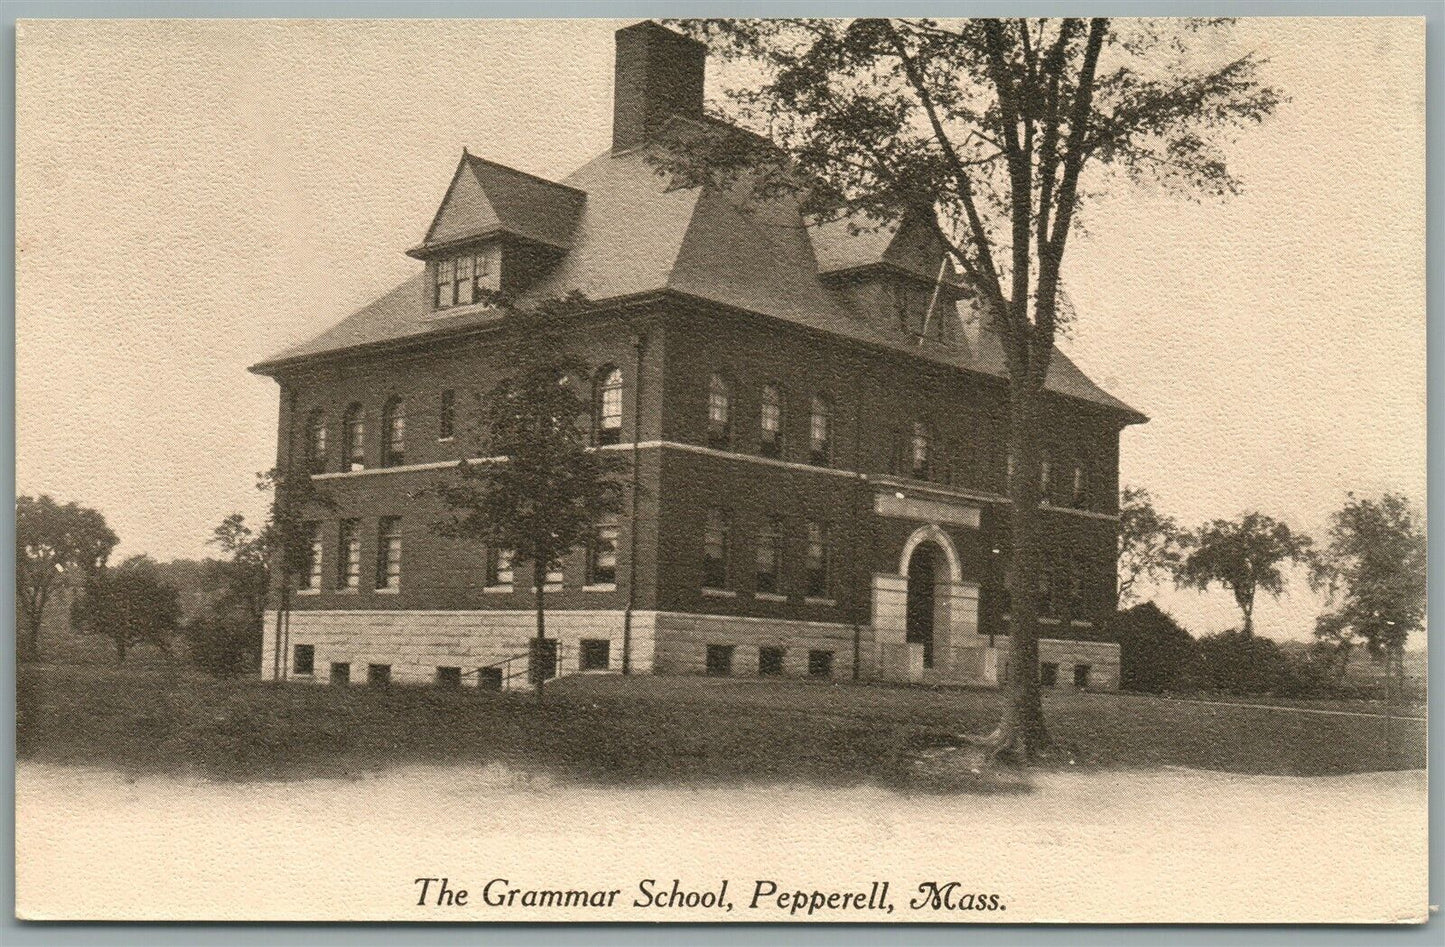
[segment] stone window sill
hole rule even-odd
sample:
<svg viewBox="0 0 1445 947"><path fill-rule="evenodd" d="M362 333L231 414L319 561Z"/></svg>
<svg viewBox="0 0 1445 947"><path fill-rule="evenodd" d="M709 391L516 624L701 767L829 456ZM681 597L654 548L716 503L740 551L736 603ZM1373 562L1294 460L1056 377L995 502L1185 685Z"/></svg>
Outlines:
<svg viewBox="0 0 1445 947"><path fill-rule="evenodd" d="M399 587L389 587L385 588L378 588L374 590L376 594L391 595L399 594L400 590Z"/></svg>
<svg viewBox="0 0 1445 947"><path fill-rule="evenodd" d="M1072 620L1069 624L1073 627L1088 628L1093 627L1094 622L1085 620Z"/></svg>
<svg viewBox="0 0 1445 947"><path fill-rule="evenodd" d="M734 590L705 587L701 589L701 594L706 597L723 598L735 598L737 594Z"/></svg>
<svg viewBox="0 0 1445 947"><path fill-rule="evenodd" d="M484 594L509 594L513 592L513 586L510 584L494 585L485 586L482 590Z"/></svg>
<svg viewBox="0 0 1445 947"><path fill-rule="evenodd" d="M773 593L759 592L754 594L755 600L770 602L784 603L788 600L786 595Z"/></svg>
<svg viewBox="0 0 1445 947"><path fill-rule="evenodd" d="M615 583L597 583L583 586L583 592L614 592L618 589Z"/></svg>

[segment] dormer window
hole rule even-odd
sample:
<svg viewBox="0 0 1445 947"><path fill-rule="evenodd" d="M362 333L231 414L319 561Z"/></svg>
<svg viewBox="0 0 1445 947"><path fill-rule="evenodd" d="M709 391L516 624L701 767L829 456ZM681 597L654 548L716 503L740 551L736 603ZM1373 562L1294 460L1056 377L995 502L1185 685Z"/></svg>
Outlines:
<svg viewBox="0 0 1445 947"><path fill-rule="evenodd" d="M500 246L490 245L463 254L440 258L434 260L434 308L439 310L481 302L486 292L494 292L500 288Z"/></svg>

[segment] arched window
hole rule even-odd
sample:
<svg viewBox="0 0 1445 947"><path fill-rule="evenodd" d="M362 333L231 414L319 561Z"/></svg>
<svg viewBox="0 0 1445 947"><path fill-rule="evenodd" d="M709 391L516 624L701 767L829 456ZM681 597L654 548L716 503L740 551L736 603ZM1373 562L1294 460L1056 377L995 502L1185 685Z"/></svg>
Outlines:
<svg viewBox="0 0 1445 947"><path fill-rule="evenodd" d="M307 468L310 473L320 473L326 471L327 431L323 412L318 408L309 415L306 428L306 454Z"/></svg>
<svg viewBox="0 0 1445 947"><path fill-rule="evenodd" d="M391 398L384 407L383 418L382 467L400 466L405 463L405 402L399 398Z"/></svg>
<svg viewBox="0 0 1445 947"><path fill-rule="evenodd" d="M723 450L729 449L731 442L731 388L721 375L715 373L710 376L708 406L708 446Z"/></svg>
<svg viewBox="0 0 1445 947"><path fill-rule="evenodd" d="M344 430L346 449L346 468L354 471L365 469L365 427L364 414L361 404L351 404L345 413Z"/></svg>
<svg viewBox="0 0 1445 947"><path fill-rule="evenodd" d="M913 425L911 443L911 474L914 479L929 480L932 468L933 440L931 430L928 424L922 421L915 421Z"/></svg>
<svg viewBox="0 0 1445 947"><path fill-rule="evenodd" d="M831 461L831 404L825 396L816 393L811 400L810 427L810 460L814 465L827 466Z"/></svg>
<svg viewBox="0 0 1445 947"><path fill-rule="evenodd" d="M599 371L594 393L595 440L598 445L616 444L620 442L623 410L622 373L619 368L610 366Z"/></svg>
<svg viewBox="0 0 1445 947"><path fill-rule="evenodd" d="M778 387L772 384L765 384L761 390L760 411L760 451L763 456L778 458L782 456L782 399Z"/></svg>

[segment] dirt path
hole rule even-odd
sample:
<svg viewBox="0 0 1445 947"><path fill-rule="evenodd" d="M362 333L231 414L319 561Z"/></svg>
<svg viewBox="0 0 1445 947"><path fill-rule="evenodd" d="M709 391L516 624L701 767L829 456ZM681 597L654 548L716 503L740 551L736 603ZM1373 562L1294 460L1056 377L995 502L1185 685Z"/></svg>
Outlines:
<svg viewBox="0 0 1445 947"><path fill-rule="evenodd" d="M480 891L495 878L517 888L619 890L613 907L573 909L570 916L592 920L788 920L787 909L747 906L758 881L774 881L781 890L869 890L872 881L889 881L893 914L820 913L811 920L963 921L990 920L1321 922L1415 919L1426 911L1426 778L1421 770L1318 778L1252 776L1187 770L1065 772L1035 775L1030 793L938 796L798 785L643 789L563 784L498 768L410 768L360 780L277 783L221 783L22 764L17 775L17 905L26 918L539 920L568 913L484 904ZM634 907L645 878L704 892L727 880L735 910ZM1002 912L970 913L908 908L920 885L931 881L1001 896ZM417 908L418 877L443 877L474 893L466 908Z"/></svg>

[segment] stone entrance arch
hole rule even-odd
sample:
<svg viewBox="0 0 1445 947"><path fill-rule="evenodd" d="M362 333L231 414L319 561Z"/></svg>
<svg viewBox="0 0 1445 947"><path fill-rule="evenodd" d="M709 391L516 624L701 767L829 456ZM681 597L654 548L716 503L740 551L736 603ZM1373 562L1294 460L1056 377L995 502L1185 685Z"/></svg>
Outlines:
<svg viewBox="0 0 1445 947"><path fill-rule="evenodd" d="M886 679L920 681L927 675L940 680L971 679L977 675L978 658L970 656L978 644L978 585L964 579L957 550L947 533L935 522L917 528L902 545L897 573L875 573L873 581L873 626L877 675Z"/></svg>

